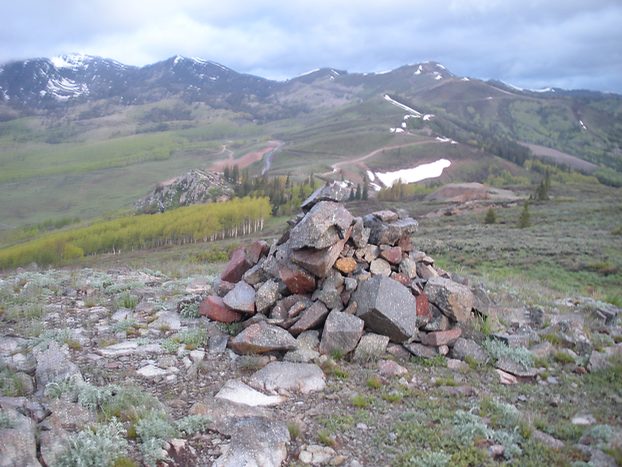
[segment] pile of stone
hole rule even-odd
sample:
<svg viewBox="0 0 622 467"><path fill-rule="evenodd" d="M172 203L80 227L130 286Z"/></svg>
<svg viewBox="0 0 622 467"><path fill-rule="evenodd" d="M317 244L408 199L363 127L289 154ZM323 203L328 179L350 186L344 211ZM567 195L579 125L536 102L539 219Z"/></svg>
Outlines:
<svg viewBox="0 0 622 467"><path fill-rule="evenodd" d="M381 211L355 218L341 203L350 195L348 189L337 182L318 189L302 205L302 213L290 222L291 228L273 245L258 241L234 251L215 288L216 293L205 298L200 307L201 314L213 320L228 323L242 321L245 329L229 342L230 348L239 353L260 353L287 350L287 360L308 361L319 353L344 355L354 351L355 357L384 352L390 342L403 345L413 354L422 357L448 354L463 332L459 324L470 319L476 300L472 291L435 266L433 259L415 248L412 239L418 222L403 212Z"/></svg>

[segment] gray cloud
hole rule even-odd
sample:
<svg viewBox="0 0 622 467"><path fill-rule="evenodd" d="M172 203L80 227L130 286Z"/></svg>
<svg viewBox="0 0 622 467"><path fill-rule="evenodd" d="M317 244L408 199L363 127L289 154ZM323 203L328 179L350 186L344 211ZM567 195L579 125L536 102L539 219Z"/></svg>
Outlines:
<svg viewBox="0 0 622 467"><path fill-rule="evenodd" d="M280 79L287 78L319 66L331 66L352 71L380 71L428 59L440 61L456 74L485 78L497 78L524 87L559 86L569 88L589 88L622 93L622 3L618 0L547 0L438 0L434 2L423 0L292 0L288 2L273 0L177 0L94 0L87 2L80 0L24 0L3 5L4 24L0 34L0 62L39 56L51 56L75 51L114 58L127 64L144 65L178 54L202 57L220 62L237 70Z"/></svg>

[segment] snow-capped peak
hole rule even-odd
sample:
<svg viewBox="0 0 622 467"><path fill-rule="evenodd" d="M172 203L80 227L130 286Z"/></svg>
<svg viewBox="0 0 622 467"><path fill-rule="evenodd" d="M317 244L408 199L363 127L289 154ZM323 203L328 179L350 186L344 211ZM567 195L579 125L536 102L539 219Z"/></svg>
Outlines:
<svg viewBox="0 0 622 467"><path fill-rule="evenodd" d="M50 60L56 69L67 68L74 69L83 67L87 62L92 61L95 57L88 55L77 53L63 55L54 57L53 56Z"/></svg>

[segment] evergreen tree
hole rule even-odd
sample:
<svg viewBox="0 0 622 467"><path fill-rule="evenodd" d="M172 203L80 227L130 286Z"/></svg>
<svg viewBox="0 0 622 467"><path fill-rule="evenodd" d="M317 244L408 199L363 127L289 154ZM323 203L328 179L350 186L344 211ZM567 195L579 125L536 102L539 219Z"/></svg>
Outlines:
<svg viewBox="0 0 622 467"><path fill-rule="evenodd" d="M495 210L491 207L490 207L487 212L484 220L485 224L495 224L496 222L496 215Z"/></svg>
<svg viewBox="0 0 622 467"><path fill-rule="evenodd" d="M356 192L355 197L356 200L361 200L362 196L361 188L360 184L357 184Z"/></svg>
<svg viewBox="0 0 622 467"><path fill-rule="evenodd" d="M368 188L368 184L366 179L363 186L362 197L363 200L368 200L369 195Z"/></svg>
<svg viewBox="0 0 622 467"><path fill-rule="evenodd" d="M232 182L237 184L239 180L240 174L239 168L237 164L236 163L233 167L231 175L232 181Z"/></svg>
<svg viewBox="0 0 622 467"><path fill-rule="evenodd" d="M224 179L228 182L230 181L231 174L230 172L230 168L229 166L225 166L223 175Z"/></svg>
<svg viewBox="0 0 622 467"><path fill-rule="evenodd" d="M355 198L355 193L353 189L351 189L350 192L349 197L349 201L353 201Z"/></svg>
<svg viewBox="0 0 622 467"><path fill-rule="evenodd" d="M519 228L526 228L530 226L531 225L529 209L529 205L528 201L525 201L519 220L518 225Z"/></svg>

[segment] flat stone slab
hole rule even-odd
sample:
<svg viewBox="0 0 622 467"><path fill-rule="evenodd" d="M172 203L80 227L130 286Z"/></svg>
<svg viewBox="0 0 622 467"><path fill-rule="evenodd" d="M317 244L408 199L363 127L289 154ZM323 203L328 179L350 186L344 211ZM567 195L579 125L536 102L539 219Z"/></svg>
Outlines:
<svg viewBox="0 0 622 467"><path fill-rule="evenodd" d="M181 323L180 318L178 313L168 311L164 311L159 313L157 319L149 324L148 327L154 329L167 329L173 331L178 331L181 327Z"/></svg>
<svg viewBox="0 0 622 467"><path fill-rule="evenodd" d="M309 363L280 362L272 362L251 376L249 384L257 389L271 393L288 394L295 392L306 394L324 389L326 385L325 375L319 366Z"/></svg>
<svg viewBox="0 0 622 467"><path fill-rule="evenodd" d="M346 354L355 349L363 333L364 321L356 316L333 309L327 317L324 326L319 351L323 354L329 354L336 351L341 353Z"/></svg>
<svg viewBox="0 0 622 467"><path fill-rule="evenodd" d="M287 444L290 440L289 432L286 424L282 422L263 417L244 417L236 420L233 424L234 430L228 447L225 453L214 462L213 467L238 467L243 466L280 467L287 457Z"/></svg>
<svg viewBox="0 0 622 467"><path fill-rule="evenodd" d="M143 367L137 370L138 374L146 378L153 378L166 375L168 374L168 371L157 366L151 364Z"/></svg>
<svg viewBox="0 0 622 467"><path fill-rule="evenodd" d="M237 403L255 407L262 406L272 406L277 405L285 401L284 397L276 395L266 395L252 388L240 380L228 380L215 396L216 398L228 400Z"/></svg>
<svg viewBox="0 0 622 467"><path fill-rule="evenodd" d="M255 311L255 301L256 291L252 286L243 281L239 281L231 291L227 293L223 299L224 304L231 309L249 314L253 314Z"/></svg>
<svg viewBox="0 0 622 467"><path fill-rule="evenodd" d="M297 348L297 341L289 332L279 327L262 322L251 325L231 340L229 346L235 351L239 353L263 353L273 351L282 351L293 350Z"/></svg>
<svg viewBox="0 0 622 467"><path fill-rule="evenodd" d="M159 354L165 352L159 344L151 344L141 345L135 340L131 341L126 341L111 345L97 350L96 352L103 356L113 357L136 354L142 354L155 353Z"/></svg>

